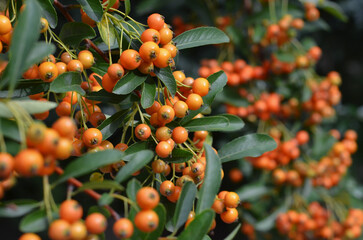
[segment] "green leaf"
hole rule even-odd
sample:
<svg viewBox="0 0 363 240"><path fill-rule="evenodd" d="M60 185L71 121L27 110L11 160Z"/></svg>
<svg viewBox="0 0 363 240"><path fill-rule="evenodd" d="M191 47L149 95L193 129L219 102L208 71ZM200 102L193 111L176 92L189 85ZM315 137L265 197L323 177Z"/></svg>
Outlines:
<svg viewBox="0 0 363 240"><path fill-rule="evenodd" d="M168 90L172 96L173 97L174 97L176 93L177 87L176 81L174 77L170 67L165 67L167 68L157 69L156 67L155 72L156 76L161 80Z"/></svg>
<svg viewBox="0 0 363 240"><path fill-rule="evenodd" d="M154 155L153 151L147 150L143 150L130 155L128 155L122 159L126 161L130 161L124 166L121 169L117 174L115 180L116 181L120 183L127 179L130 176L135 172L139 170L149 163L152 159Z"/></svg>
<svg viewBox="0 0 363 240"><path fill-rule="evenodd" d="M92 19L97 22L100 22L102 18L103 14L103 9L100 1L98 0L77 0L86 14Z"/></svg>
<svg viewBox="0 0 363 240"><path fill-rule="evenodd" d="M93 66L89 69L91 69L93 73L94 72L102 76L106 74L109 66L109 63L99 62L96 61L95 65L94 63Z"/></svg>
<svg viewBox="0 0 363 240"><path fill-rule="evenodd" d="M110 48L112 47L110 46L118 46L118 40L117 38L118 34L115 28L111 22L111 21L108 20L108 18L103 18L101 22L97 23L97 26L101 37L104 43Z"/></svg>
<svg viewBox="0 0 363 240"><path fill-rule="evenodd" d="M173 39L173 43L174 42L179 50L213 44L227 43L230 41L227 35L222 31L214 27L200 27L185 32L179 35Z"/></svg>
<svg viewBox="0 0 363 240"><path fill-rule="evenodd" d="M102 89L100 91L96 92L91 92L86 94L86 98L90 100L100 101L106 103L110 103L117 104L125 102L131 103L135 102L139 100L135 95L119 95L111 93L110 93Z"/></svg>
<svg viewBox="0 0 363 240"><path fill-rule="evenodd" d="M19 80L18 85L14 91L12 95L13 98L20 98L35 94L42 92L45 92L49 90L49 83L46 83L41 80ZM0 98L7 98L9 93L9 91L0 91Z"/></svg>
<svg viewBox="0 0 363 240"><path fill-rule="evenodd" d="M92 27L84 23L80 22L68 22L70 23L65 23L62 28L59 35L60 39L67 45L71 46L76 47L80 44L82 40L92 38L96 36L96 34Z"/></svg>
<svg viewBox="0 0 363 240"><path fill-rule="evenodd" d="M140 85L146 80L148 76L140 73L139 71L132 71L127 74L117 82L113 90L114 95L115 94L118 94L125 95L130 93Z"/></svg>
<svg viewBox="0 0 363 240"><path fill-rule="evenodd" d="M320 128L317 128L314 134L313 145L311 153L311 157L316 160L319 160L329 152L333 145L337 140L329 133L324 131Z"/></svg>
<svg viewBox="0 0 363 240"><path fill-rule="evenodd" d="M141 183L135 178L133 178L128 182L127 186L126 191L128 198L129 198L133 201L136 201L136 195L139 189L143 188L142 187Z"/></svg>
<svg viewBox="0 0 363 240"><path fill-rule="evenodd" d="M82 96L85 95L85 91L81 88L82 78L81 79L81 74L77 72L65 72L57 77L50 85L50 91L56 93L65 93L69 91L74 91L82 95Z"/></svg>
<svg viewBox="0 0 363 240"><path fill-rule="evenodd" d="M41 41L35 43L29 53L26 57L26 60L24 64L24 71L26 70L34 64L36 64L42 61L43 58L49 55L54 53L56 49L54 45L53 44L49 44L43 41Z"/></svg>
<svg viewBox="0 0 363 240"><path fill-rule="evenodd" d="M225 131L236 131L240 130L244 127L244 123L240 117L230 114L222 114L217 116L222 116L227 118L229 122L229 126L221 131L227 132Z"/></svg>
<svg viewBox="0 0 363 240"><path fill-rule="evenodd" d="M337 18L344 22L347 22L348 20L348 18L344 12L344 11L340 6L339 4L331 1L325 0L326 1L321 1L322 3L318 5L324 10L332 15Z"/></svg>
<svg viewBox="0 0 363 240"><path fill-rule="evenodd" d="M42 1L38 1L42 9L42 14L47 20L49 24L52 28L55 28L57 25L58 20L57 13L51 1L49 0L40 0Z"/></svg>
<svg viewBox="0 0 363 240"><path fill-rule="evenodd" d="M141 142L137 142L129 146L129 147L125 152L126 154L130 154L135 153L142 150L148 149L148 141L139 141Z"/></svg>
<svg viewBox="0 0 363 240"><path fill-rule="evenodd" d="M167 158L161 158L165 161L175 163L181 163L186 162L193 158L193 155L190 151L182 149L176 148L175 148L172 152L171 156Z"/></svg>
<svg viewBox="0 0 363 240"><path fill-rule="evenodd" d="M206 155L206 164L205 175L202 186L199 192L199 197L197 206L196 213L201 213L202 211L211 207L219 190L221 182L221 162L219 157L214 151L210 145L204 144Z"/></svg>
<svg viewBox="0 0 363 240"><path fill-rule="evenodd" d="M106 190L111 189L123 191L123 187L118 183L114 181L110 180L105 180L101 182L97 181L82 183L84 184L80 187L73 193L74 195L80 192L84 191L88 189L99 189Z"/></svg>
<svg viewBox="0 0 363 240"><path fill-rule="evenodd" d="M78 177L91 172L99 168L110 164L115 163L121 160L125 154L125 153L118 150L106 150L98 152L92 153L88 153L70 162L64 170L64 173L58 178L54 184L57 184L65 181L72 177Z"/></svg>
<svg viewBox="0 0 363 240"><path fill-rule="evenodd" d="M149 235L148 234L146 239L149 240L158 240L158 239L162 234L163 233L166 221L166 211L165 207L161 204L160 204L155 208L153 209L157 214L159 218L159 223L157 229L152 232Z"/></svg>
<svg viewBox="0 0 363 240"><path fill-rule="evenodd" d="M25 65L27 57L32 50L35 43L38 39L40 32L40 20L41 10L39 4L34 0L27 1L27 6L24 10L20 15L16 25L13 32L11 46L9 52L10 59L8 64L3 74L2 78L0 82L0 88L8 84L10 91L14 90L18 80L22 74L26 69ZM26 44L23 42L26 41Z"/></svg>
<svg viewBox="0 0 363 240"><path fill-rule="evenodd" d="M255 199L261 199L261 197L271 192L271 188L261 185L246 185L240 188L235 191L239 196L241 201L251 201Z"/></svg>
<svg viewBox="0 0 363 240"><path fill-rule="evenodd" d="M213 221L215 215L214 211L210 209L207 209L196 215L194 219L183 232L179 235L178 240L202 239L208 232L210 228ZM214 197L213 200L214 202Z"/></svg>
<svg viewBox="0 0 363 240"><path fill-rule="evenodd" d="M197 190L196 185L192 182L186 182L183 186L181 191L180 196L177 202L176 208L172 219L174 228L178 229L185 223L188 218L189 213L192 209L194 204L194 200L196 196Z"/></svg>
<svg viewBox="0 0 363 240"><path fill-rule="evenodd" d="M56 107L57 105L56 103L52 102L45 101L31 100L13 100L6 103L10 104L15 107L21 107L27 112L30 114L42 113L46 111ZM13 115L7 106L4 102L0 102L0 117L9 118L13 118L14 116Z"/></svg>
<svg viewBox="0 0 363 240"><path fill-rule="evenodd" d="M189 111L189 114L182 119L181 123L182 125L186 123L192 119L198 114L209 108L214 100L215 96L220 92L222 91L227 82L227 78L226 74L222 71L217 72L211 75L207 78L210 84L210 89L209 93L205 96L203 98L203 105L200 109L191 111Z"/></svg>
<svg viewBox="0 0 363 240"><path fill-rule="evenodd" d="M108 3L106 8L105 11L108 11L112 6L113 8L113 6L116 2L116 0L108 0Z"/></svg>
<svg viewBox="0 0 363 240"><path fill-rule="evenodd" d="M97 128L102 131L101 132L104 140L108 138L115 133L115 132L119 127L123 121L128 111L129 110L123 110L114 114L110 117L103 121Z"/></svg>
<svg viewBox="0 0 363 240"><path fill-rule="evenodd" d="M19 142L21 141L18 126L16 122L17 121L7 119L5 118L0 118L0 131L3 135L5 137L13 140Z"/></svg>
<svg viewBox="0 0 363 240"><path fill-rule="evenodd" d="M131 9L131 5L130 0L124 0L125 8L125 12L126 16L130 13Z"/></svg>
<svg viewBox="0 0 363 240"><path fill-rule="evenodd" d="M282 62L286 62L289 63L295 62L295 57L292 53L286 52L276 52L275 55L278 60Z"/></svg>
<svg viewBox="0 0 363 240"><path fill-rule="evenodd" d="M107 193L103 193L100 198L99 197L98 204L99 206L103 206L110 205L113 201L114 199L111 194Z"/></svg>
<svg viewBox="0 0 363 240"><path fill-rule="evenodd" d="M34 233L41 232L47 229L48 225L48 223L46 215L46 211L44 209L42 210L37 210L27 215L23 218L21 220L19 226L20 231L23 232L32 232ZM53 217L56 217L57 215L56 213L52 213Z"/></svg>
<svg viewBox="0 0 363 240"><path fill-rule="evenodd" d="M261 155L265 152L271 151L277 147L277 145L273 138L267 135L263 134L250 134L235 139L228 143L223 146L218 152L222 163L234 160L241 159L245 157L257 157Z"/></svg>
<svg viewBox="0 0 363 240"><path fill-rule="evenodd" d="M99 206L95 205L96 206L92 206L88 209L87 214L88 215L92 214L93 213L100 213L102 214L107 218L111 217L111 214L107 208L103 206Z"/></svg>
<svg viewBox="0 0 363 240"><path fill-rule="evenodd" d="M22 216L33 210L35 208L39 206L39 204L37 201L26 199L20 200L22 199L20 199L12 201L4 202L0 204L0 217L5 218L14 218Z"/></svg>
<svg viewBox="0 0 363 240"><path fill-rule="evenodd" d="M275 221L277 217L279 214L287 211L288 207L286 204L284 204L277 209L271 214L269 216L258 222L254 225L256 230L265 232L270 230L271 229L275 226Z"/></svg>
<svg viewBox="0 0 363 240"><path fill-rule="evenodd" d="M240 229L241 225L241 224L242 223L238 224L235 228L224 240L233 240L237 234Z"/></svg>
<svg viewBox="0 0 363 240"><path fill-rule="evenodd" d="M227 117L221 116L209 116L211 117L206 117L193 119L183 126L187 130L192 132L197 131L221 131L229 126L229 122Z"/></svg>
<svg viewBox="0 0 363 240"><path fill-rule="evenodd" d="M141 105L144 109L148 108L152 106L155 100L156 94L156 87L154 81L150 78L149 78L142 84L141 97Z"/></svg>

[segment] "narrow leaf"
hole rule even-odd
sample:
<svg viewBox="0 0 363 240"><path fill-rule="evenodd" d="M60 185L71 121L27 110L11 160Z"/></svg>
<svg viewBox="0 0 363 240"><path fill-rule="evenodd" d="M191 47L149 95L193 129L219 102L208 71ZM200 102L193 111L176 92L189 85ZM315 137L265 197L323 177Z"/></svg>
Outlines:
<svg viewBox="0 0 363 240"><path fill-rule="evenodd" d="M207 234L212 223L215 215L214 211L210 209L207 209L196 215L194 219L183 232L179 235L178 240L186 240L197 239L201 239Z"/></svg>
<svg viewBox="0 0 363 240"><path fill-rule="evenodd" d="M151 107L155 100L156 94L156 87L154 81L150 78L149 78L142 84L141 99L141 106L145 109Z"/></svg>
<svg viewBox="0 0 363 240"><path fill-rule="evenodd" d="M26 200L22 200L18 199L20 200L16 200L9 202L4 202L0 204L0 217L5 218L14 218L22 216L26 214L31 211L38 206L40 205L37 201L25 199Z"/></svg>
<svg viewBox="0 0 363 240"><path fill-rule="evenodd" d="M101 21L103 14L103 9L100 1L98 0L77 0L86 14L92 19L97 22Z"/></svg>
<svg viewBox="0 0 363 240"><path fill-rule="evenodd" d="M113 90L114 95L115 94L118 94L125 95L130 93L145 81L147 77L147 75L141 74L141 73L137 71L134 71L130 72L125 76L117 82Z"/></svg>
<svg viewBox="0 0 363 240"><path fill-rule="evenodd" d="M194 200L196 196L197 190L197 189L194 183L190 182L186 182L183 186L181 191L180 196L177 202L176 208L174 213L172 221L175 228L176 229L180 228L186 221L188 218L189 213L192 209L194 204Z"/></svg>
<svg viewBox="0 0 363 240"><path fill-rule="evenodd" d="M124 111L120 111L114 114L110 117L103 121L98 127L99 130L101 130L104 140L105 139L109 138L112 134L114 134L117 129L119 128L125 117L128 111L129 110L122 110Z"/></svg>
<svg viewBox="0 0 363 240"><path fill-rule="evenodd" d="M56 107L57 105L56 103L52 102L45 101L29 100L14 100L14 101L7 102L11 104L15 107L21 107L27 112L30 114L42 113L46 111ZM9 118L13 118L14 116L13 115L7 106L4 102L0 102L0 117Z"/></svg>
<svg viewBox="0 0 363 240"><path fill-rule="evenodd" d="M42 1L38 1L42 9L42 14L47 20L49 24L52 28L55 28L57 25L58 20L57 13L51 1L49 0L40 0Z"/></svg>
<svg viewBox="0 0 363 240"><path fill-rule="evenodd" d="M70 22L64 24L59 35L60 38L65 44L76 47L79 45L82 40L92 38L96 36L96 34L92 27L84 23L80 22Z"/></svg>
<svg viewBox="0 0 363 240"><path fill-rule="evenodd" d="M101 189L106 190L111 189L123 191L123 187L118 183L114 181L110 180L105 180L101 182L96 181L83 183L84 184L80 187L73 193L74 195L85 190L90 189Z"/></svg>
<svg viewBox="0 0 363 240"><path fill-rule="evenodd" d="M160 79L169 91L173 98L175 96L177 87L176 81L173 75L170 67L165 67L167 68L157 69L155 71L156 76Z"/></svg>
<svg viewBox="0 0 363 240"><path fill-rule="evenodd" d="M229 126L229 123L228 118L221 116L213 116L209 117L206 117L193 119L183 126L187 130L192 132L197 131L221 131Z"/></svg>
<svg viewBox="0 0 363 240"><path fill-rule="evenodd" d="M164 161L175 163L181 163L186 162L193 158L193 154L190 151L177 148L175 148L172 152L171 156L167 158L163 158Z"/></svg>
<svg viewBox="0 0 363 240"><path fill-rule="evenodd" d="M211 207L219 190L221 182L221 163L219 158L210 145L204 144L206 155L206 159L207 165L206 163L205 175L202 186L199 192L199 197L197 206L196 213L201 213L202 211Z"/></svg>
<svg viewBox="0 0 363 240"><path fill-rule="evenodd" d="M135 178L133 178L128 182L127 186L126 191L128 198L129 198L133 201L136 201L136 195L139 189L143 187L142 186L140 182Z"/></svg>
<svg viewBox="0 0 363 240"><path fill-rule="evenodd" d="M85 95L85 91L81 88L82 79L80 73L76 72L65 72L57 77L50 85L50 91L57 93L65 93L69 91L74 91L82 95L82 96Z"/></svg>

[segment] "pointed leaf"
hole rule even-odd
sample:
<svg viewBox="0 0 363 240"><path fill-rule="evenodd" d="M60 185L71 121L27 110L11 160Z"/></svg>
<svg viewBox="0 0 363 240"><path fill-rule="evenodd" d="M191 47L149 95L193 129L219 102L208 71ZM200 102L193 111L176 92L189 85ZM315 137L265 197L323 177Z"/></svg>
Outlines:
<svg viewBox="0 0 363 240"><path fill-rule="evenodd" d="M16 122L17 121L7 119L5 118L0 118L0 131L3 135L5 137L13 140L19 142L21 141L18 126Z"/></svg>
<svg viewBox="0 0 363 240"><path fill-rule="evenodd" d="M113 46L117 45L118 47L118 42L117 38L118 34L115 28L111 22L111 21L108 20L108 18L103 18L101 22L97 23L97 26L101 37L104 43L110 48Z"/></svg>
<svg viewBox="0 0 363 240"><path fill-rule="evenodd" d="M251 185L246 185L240 188L235 191L239 196L241 201L251 201L255 199L261 199L261 197L271 192L272 189L265 186L264 185L260 185L250 184Z"/></svg>
<svg viewBox="0 0 363 240"><path fill-rule="evenodd" d="M135 178L133 178L128 182L127 186L126 191L128 198L129 198L133 201L136 201L136 195L139 189L143 187L142 186L140 182Z"/></svg>
<svg viewBox="0 0 363 240"><path fill-rule="evenodd" d="M141 73L137 71L134 71L130 72L125 76L117 82L113 90L114 95L115 94L118 94L125 95L130 93L145 81L147 77L147 75L141 74Z"/></svg>
<svg viewBox="0 0 363 240"><path fill-rule="evenodd" d="M153 209L157 214L159 218L159 223L157 229L152 232L148 235L146 236L148 237L143 239L152 240L158 240L158 239L162 234L163 233L166 221L166 211L165 207L161 204L160 204L155 208Z"/></svg>
<svg viewBox="0 0 363 240"><path fill-rule="evenodd" d="M237 234L240 229L241 225L242 224L238 224L235 228L224 240L233 240Z"/></svg>
<svg viewBox="0 0 363 240"><path fill-rule="evenodd" d="M204 144L206 155L206 159L207 165L206 163L205 175L202 186L199 192L199 197L197 206L196 213L201 213L202 211L211 207L219 190L221 182L221 163L219 158L210 145Z"/></svg>
<svg viewBox="0 0 363 240"><path fill-rule="evenodd" d="M21 71L26 70L34 64L36 64L42 61L43 58L47 56L54 53L56 49L54 45L53 44L49 44L43 41L41 41L35 43L29 53L26 57L26 60L24 64L24 69Z"/></svg>
<svg viewBox="0 0 363 240"><path fill-rule="evenodd" d="M183 232L179 235L178 240L202 239L208 232L210 228L213 221L215 215L214 211L210 209L207 209L196 215L194 219Z"/></svg>
<svg viewBox="0 0 363 240"><path fill-rule="evenodd" d="M90 189L103 189L110 190L112 189L122 191L123 189L123 187L118 183L114 181L110 180L106 180L102 181L97 181L82 183L84 184L80 187L73 193L74 195L85 190Z"/></svg>
<svg viewBox="0 0 363 240"><path fill-rule="evenodd" d="M227 43L230 41L227 35L222 31L214 27L200 27L185 32L179 35L173 39L173 42L177 44L176 45L178 49L179 50L196 47L206 45L214 44Z"/></svg>
<svg viewBox="0 0 363 240"><path fill-rule="evenodd" d="M40 0L42 1L38 1L42 9L42 16L44 16L47 20L49 24L52 28L55 28L57 25L58 20L57 13L51 1L49 0Z"/></svg>
<svg viewBox="0 0 363 240"><path fill-rule="evenodd" d="M214 100L215 96L220 92L222 91L227 82L227 78L226 74L222 71L217 72L211 75L207 78L210 84L210 89L209 93L205 96L203 98L203 105L200 109L191 111L190 110L189 114L182 119L181 124L184 124L194 118L196 115L209 108Z"/></svg>
<svg viewBox="0 0 363 240"><path fill-rule="evenodd" d="M14 100L9 102L7 102L14 105L15 106L22 107L24 110L30 114L42 113L46 111L56 107L57 105L56 103L52 102L45 101L31 100ZM9 118L13 118L13 115L7 106L4 102L0 102L0 117Z"/></svg>
<svg viewBox="0 0 363 240"><path fill-rule="evenodd" d="M265 152L271 151L277 147L277 145L273 138L267 135L263 134L250 134L235 139L228 143L223 146L219 151L219 155L222 162L226 162L234 160L241 159L245 157L257 157L261 155Z"/></svg>
<svg viewBox="0 0 363 240"><path fill-rule="evenodd" d="M197 189L194 183L192 182L186 182L183 186L179 198L177 202L176 208L172 219L175 230L176 229L180 228L187 220L189 214L193 207L195 198L196 197Z"/></svg>
<svg viewBox="0 0 363 240"><path fill-rule="evenodd" d="M102 89L100 91L96 92L91 92L86 94L86 98L90 100L100 101L106 103L110 103L117 104L125 102L129 102L132 103L139 100L138 99L135 95L119 95L111 93L108 92Z"/></svg>
<svg viewBox="0 0 363 240"><path fill-rule="evenodd" d="M14 218L22 216L33 210L35 208L39 206L39 203L36 201L27 199L19 200L21 199L17 200L0 203L0 217L3 218Z"/></svg>
<svg viewBox="0 0 363 240"><path fill-rule="evenodd" d="M20 231L23 232L32 232L34 233L41 232L47 229L48 225L48 223L45 210L37 210L27 215L23 218L21 220L19 226ZM53 217L56 217L57 215L56 213L52 213Z"/></svg>
<svg viewBox="0 0 363 240"><path fill-rule="evenodd" d="M78 177L91 172L99 168L110 164L115 163L121 160L125 154L118 150L105 150L100 152L92 153L88 153L78 158L73 160L72 162L68 164L63 173L54 184L57 184L63 182L72 177Z"/></svg>
<svg viewBox="0 0 363 240"><path fill-rule="evenodd" d="M181 163L186 162L193 158L193 154L190 151L177 148L176 148L172 151L172 155L170 157L166 158L161 158L165 161L175 163Z"/></svg>
<svg viewBox="0 0 363 240"><path fill-rule="evenodd" d="M229 124L227 128L223 129L223 131L236 131L240 130L244 127L244 123L240 117L230 114L222 114L217 116L221 116L225 117L229 120Z"/></svg>
<svg viewBox="0 0 363 240"><path fill-rule="evenodd" d="M345 14L343 9L341 8L339 4L331 1L325 0L327 1L322 1L322 3L318 5L324 10L332 15L337 18L344 22L347 22L348 18L346 14Z"/></svg>
<svg viewBox="0 0 363 240"><path fill-rule="evenodd" d="M76 72L65 72L57 77L50 85L50 91L54 92L55 93L65 93L69 91L74 91L82 95L82 96L85 95L85 91L81 88L82 79L80 73Z"/></svg>
<svg viewBox="0 0 363 240"><path fill-rule="evenodd" d="M155 100L156 94L156 87L154 81L150 78L149 78L142 84L141 99L141 106L145 109L151 107Z"/></svg>
<svg viewBox="0 0 363 240"><path fill-rule="evenodd" d="M166 68L159 69L155 69L155 73L156 75L163 83L167 88L172 96L173 97L174 97L176 93L177 87L176 81L173 75L170 67L166 67Z"/></svg>
<svg viewBox="0 0 363 240"><path fill-rule="evenodd" d="M124 166L121 169L117 174L115 180L116 181L120 183L127 179L129 177L135 172L139 170L149 163L152 159L154 155L153 151L147 150L143 150L136 153L123 157L122 159L129 162Z"/></svg>
<svg viewBox="0 0 363 240"><path fill-rule="evenodd" d="M102 18L103 14L103 9L100 1L98 0L77 0L86 14L92 19L97 22L100 22Z"/></svg>
<svg viewBox="0 0 363 240"><path fill-rule="evenodd" d="M114 114L110 117L104 120L97 128L102 131L101 132L104 140L108 138L113 134L114 134L117 129L119 128L125 117L128 111L129 110L122 110L124 111L120 111Z"/></svg>
<svg viewBox="0 0 363 240"><path fill-rule="evenodd" d="M82 40L92 38L96 36L96 34L92 27L84 23L80 22L70 22L64 24L59 35L60 39L67 45L73 46L76 47L79 45Z"/></svg>

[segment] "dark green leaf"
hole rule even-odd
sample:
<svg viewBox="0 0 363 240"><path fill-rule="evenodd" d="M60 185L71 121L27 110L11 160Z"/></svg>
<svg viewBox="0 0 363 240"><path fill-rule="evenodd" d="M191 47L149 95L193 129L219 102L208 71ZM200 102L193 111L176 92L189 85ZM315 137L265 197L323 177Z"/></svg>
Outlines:
<svg viewBox="0 0 363 240"><path fill-rule="evenodd" d="M184 125L182 126L187 130L192 132L197 131L221 131L229 126L229 122L227 117L221 116L209 116L211 117L206 117L193 119Z"/></svg>
<svg viewBox="0 0 363 240"><path fill-rule="evenodd" d="M315 160L320 160L320 158L324 156L329 152L333 145L337 140L329 133L324 131L320 128L317 128L314 134L314 143L312 148L311 157Z"/></svg>
<svg viewBox="0 0 363 240"><path fill-rule="evenodd" d="M49 24L52 28L55 28L57 25L58 20L57 13L54 7L53 6L52 2L49 0L40 0L42 1L38 1L42 9L42 14L47 20Z"/></svg>
<svg viewBox="0 0 363 240"><path fill-rule="evenodd" d="M83 183L83 185L77 189L74 193L74 195L85 190L90 189L111 189L123 191L123 187L118 183L114 181L110 180L105 180L103 181L96 181Z"/></svg>
<svg viewBox="0 0 363 240"><path fill-rule="evenodd" d="M95 205L96 206L92 206L88 209L87 213L89 213L86 215L89 215L93 213L100 213L102 214L107 218L111 217L111 214L107 208L103 206L99 206Z"/></svg>
<svg viewBox="0 0 363 240"><path fill-rule="evenodd" d="M219 151L219 155L222 162L226 162L234 160L241 159L245 157L256 157L262 155L264 152L271 151L277 147L277 145L273 138L267 135L263 134L250 134L235 139L228 143L223 146Z"/></svg>
<svg viewBox="0 0 363 240"><path fill-rule="evenodd" d="M8 104L10 104L14 107L16 108L21 107L27 112L30 114L42 113L46 111L56 107L57 105L56 103L52 102L45 101L31 100L12 100L14 101L9 101ZM13 115L7 106L4 102L0 102L0 117L8 118L12 118L14 116Z"/></svg>
<svg viewBox="0 0 363 240"><path fill-rule="evenodd" d="M125 154L118 150L104 150L104 151L92 153L88 153L78 158L73 160L72 162L68 164L63 173L54 184L57 184L63 182L72 177L78 177L96 170L101 167L120 161Z"/></svg>
<svg viewBox="0 0 363 240"><path fill-rule="evenodd" d="M219 190L221 182L221 162L218 156L214 151L210 145L204 144L206 155L206 164L205 175L202 186L199 192L199 197L197 206L196 213L201 213L202 211L211 207Z"/></svg>
<svg viewBox="0 0 363 240"><path fill-rule="evenodd" d="M151 107L155 100L156 94L156 87L154 81L150 78L149 78L142 84L141 99L141 106L145 109Z"/></svg>
<svg viewBox="0 0 363 240"><path fill-rule="evenodd" d="M60 39L67 45L73 46L76 47L79 45L82 40L92 38L96 36L96 34L92 27L84 23L80 22L70 22L64 24L59 35Z"/></svg>
<svg viewBox="0 0 363 240"><path fill-rule="evenodd" d="M142 141L135 143L130 146L125 152L127 153L125 154L130 154L135 153L142 150L148 149L148 142L146 141Z"/></svg>
<svg viewBox="0 0 363 240"><path fill-rule="evenodd" d="M23 200L17 200L0 203L0 217L3 218L14 218L22 216L33 210L35 208L39 206L39 204L37 201L25 199Z"/></svg>
<svg viewBox="0 0 363 240"><path fill-rule="evenodd" d="M178 240L202 239L208 232L213 221L215 215L214 211L210 209L207 209L196 215L194 219L183 232L179 235ZM213 200L214 202L214 197Z"/></svg>
<svg viewBox="0 0 363 240"><path fill-rule="evenodd" d="M16 122L17 121L7 119L5 118L0 118L0 131L3 135L5 137L13 140L19 142L21 141L18 126Z"/></svg>
<svg viewBox="0 0 363 240"><path fill-rule="evenodd" d="M163 158L164 161L175 163L181 163L189 161L191 158L192 160L193 155L190 151L177 148L176 148L172 151L172 155L171 156L167 158Z"/></svg>
<svg viewBox="0 0 363 240"><path fill-rule="evenodd" d="M181 191L180 196L177 202L176 208L172 219L173 223L175 229L179 229L186 221L188 218L189 213L192 209L194 204L194 200L196 196L197 190L196 185L192 182L186 182L183 186Z"/></svg>
<svg viewBox="0 0 363 240"><path fill-rule="evenodd" d="M129 94L130 93L145 81L147 77L147 75L142 74L138 71L132 71L127 74L117 82L113 90L113 93L123 95Z"/></svg>
<svg viewBox="0 0 363 240"><path fill-rule="evenodd" d="M166 67L166 68L159 69L155 69L155 73L156 75L163 83L167 88L171 95L174 97L176 93L177 86L176 81L173 75L170 67Z"/></svg>
<svg viewBox="0 0 363 240"><path fill-rule="evenodd" d="M126 160L130 161L124 166L121 169L117 174L115 180L116 181L121 183L129 177L135 172L139 170L149 163L155 154L152 151L148 150L144 150L140 151L130 155L125 155L127 156L121 159L128 161Z"/></svg>
<svg viewBox="0 0 363 240"><path fill-rule="evenodd" d="M49 90L49 83L46 83L41 80L25 80L17 82L19 83L15 90L14 91L12 97L15 98L19 98L24 97L42 92L45 92ZM7 98L8 96L9 91L0 91L0 98Z"/></svg>
<svg viewBox="0 0 363 240"><path fill-rule="evenodd" d="M190 111L188 115L184 117L182 121L181 120L181 124L185 124L186 123L192 119L199 113L200 113L210 107L215 97L218 93L222 91L227 82L227 78L226 74L222 71L217 72L211 75L207 78L210 84L210 89L209 93L205 96L203 98L203 105L200 109L192 111Z"/></svg>
<svg viewBox="0 0 363 240"><path fill-rule="evenodd" d="M115 131L119 128L125 117L128 111L129 110L122 110L124 111L120 111L114 114L110 117L103 121L98 127L99 130L101 130L103 137L103 139L105 139L109 138L113 133L114 135Z"/></svg>
<svg viewBox="0 0 363 240"><path fill-rule="evenodd" d="M229 42L229 39L227 35L222 31L214 27L200 27L185 32L179 35L173 39L173 42L177 44L176 45L178 49L179 50L196 47L205 45L225 43Z"/></svg>
<svg viewBox="0 0 363 240"><path fill-rule="evenodd" d="M125 14L128 15L130 13L131 9L131 7L130 0L124 0L125 8Z"/></svg>
<svg viewBox="0 0 363 240"><path fill-rule="evenodd" d="M48 225L46 214L45 210L37 210L27 215L23 218L21 220L19 226L20 231L23 232L32 232L34 233L41 232L47 229ZM52 213L53 217L56 217L57 215L56 213Z"/></svg>
<svg viewBox="0 0 363 240"><path fill-rule="evenodd" d="M227 118L229 122L229 124L227 128L223 129L224 132L229 131L236 131L240 130L244 127L244 123L240 117L230 114L222 114L217 116L222 116Z"/></svg>
<svg viewBox="0 0 363 240"><path fill-rule="evenodd" d="M103 9L100 1L98 0L77 0L86 14L92 19L97 22L100 22L102 18L103 14Z"/></svg>
<svg viewBox="0 0 363 240"><path fill-rule="evenodd" d="M81 88L82 79L80 73L76 72L65 72L57 77L50 85L50 91L57 93L65 93L69 91L74 91L82 95L82 96L85 95L85 91Z"/></svg>
<svg viewBox="0 0 363 240"><path fill-rule="evenodd" d="M274 227L275 225L275 221L277 217L279 214L287 211L288 207L286 204L284 204L277 209L271 214L267 217L260 221L255 224L255 229L259 231L264 231L262 232L268 231Z"/></svg>
<svg viewBox="0 0 363 240"><path fill-rule="evenodd" d="M90 69L91 69L93 73L94 72L102 76L106 74L109 66L109 63L100 62L96 62Z"/></svg>
<svg viewBox="0 0 363 240"><path fill-rule="evenodd" d="M278 60L282 62L286 62L289 63L295 62L295 57L292 53L286 52L276 52L275 55Z"/></svg>
<svg viewBox="0 0 363 240"><path fill-rule="evenodd" d="M139 100L138 99L135 95L119 95L111 93L108 92L102 89L100 91L96 92L87 93L86 96L87 99L91 100L100 101L106 103L110 103L117 104L126 102L128 103L132 103Z"/></svg>
<svg viewBox="0 0 363 240"><path fill-rule="evenodd" d="M322 1L322 3L318 5L324 10L326 11L335 17L339 19L344 22L347 22L348 20L348 18L344 12L344 11L340 6L339 4L331 1L325 0L326 1Z"/></svg>
<svg viewBox="0 0 363 240"><path fill-rule="evenodd" d="M143 187L142 186L140 182L135 178L133 178L128 182L127 186L126 191L128 198L129 198L133 201L136 201L136 195L139 189Z"/></svg>
<svg viewBox="0 0 363 240"><path fill-rule="evenodd" d="M261 199L261 197L271 192L271 189L265 186L261 185L247 185L240 188L235 191L239 196L241 201L250 201L256 199Z"/></svg>
<svg viewBox="0 0 363 240"><path fill-rule="evenodd" d="M224 240L233 240L237 234L241 227L241 224L238 224L235 228Z"/></svg>
<svg viewBox="0 0 363 240"><path fill-rule="evenodd" d="M0 82L0 88L6 85L9 85L9 89L12 91L16 85L18 80L22 74L26 69L25 63L27 58L39 36L40 32L40 20L41 10L39 4L34 0L27 1L27 6L24 10L20 15L16 25L13 32L11 46L9 52L9 54L11 57ZM23 43L26 39L26 44Z"/></svg>
<svg viewBox="0 0 363 240"><path fill-rule="evenodd" d="M154 210L157 214L159 218L159 223L157 229L152 232L148 235L146 236L148 237L143 239L152 240L158 240L158 239L161 235L163 233L166 221L166 211L165 207L161 204L159 204Z"/></svg>

